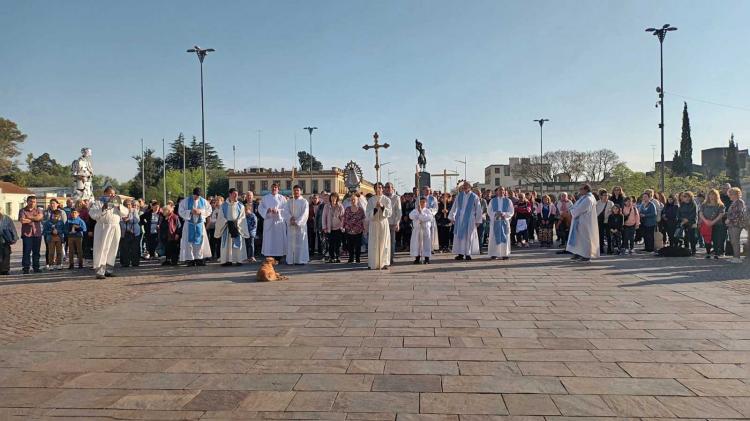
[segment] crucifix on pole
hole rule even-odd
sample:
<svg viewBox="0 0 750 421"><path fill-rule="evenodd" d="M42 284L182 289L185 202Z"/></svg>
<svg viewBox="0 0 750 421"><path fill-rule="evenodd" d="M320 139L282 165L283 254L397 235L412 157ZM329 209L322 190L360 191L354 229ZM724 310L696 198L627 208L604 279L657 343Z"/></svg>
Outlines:
<svg viewBox="0 0 750 421"><path fill-rule="evenodd" d="M442 177L443 179L443 193L447 192L448 191L447 186L447 181L448 177L458 177L459 175L458 173L454 172L450 172L449 173L447 169L444 169L442 173L443 174L436 174L437 177Z"/></svg>
<svg viewBox="0 0 750 421"><path fill-rule="evenodd" d="M367 144L362 147L366 150L374 149L375 153L375 166L374 166L376 173L376 182L380 182L380 170L381 166L379 160L379 149L382 148L388 149L390 145L386 143L381 144L378 142L379 136L377 132L373 133L374 144L370 145Z"/></svg>

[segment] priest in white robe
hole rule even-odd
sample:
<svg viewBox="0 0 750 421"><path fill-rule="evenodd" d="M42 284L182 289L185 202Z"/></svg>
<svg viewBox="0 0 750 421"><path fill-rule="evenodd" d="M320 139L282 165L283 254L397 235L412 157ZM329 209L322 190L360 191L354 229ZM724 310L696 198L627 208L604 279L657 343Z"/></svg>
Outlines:
<svg viewBox="0 0 750 421"><path fill-rule="evenodd" d="M366 216L368 223L368 267L371 269L388 269L390 262L390 239L389 218L391 214L391 204L389 198L382 194L384 189L382 183L379 182L374 185L375 194L367 201Z"/></svg>
<svg viewBox="0 0 750 421"><path fill-rule="evenodd" d="M120 222L122 218L128 216L129 210L126 206L122 205L115 191L111 186L104 189L104 196L98 200L94 201L89 212L90 217L97 221L94 230L93 257L93 267L96 273L96 278L101 279L112 276L121 237L121 231Z"/></svg>
<svg viewBox="0 0 750 421"><path fill-rule="evenodd" d="M410 212L409 217L412 222L412 229L410 245L410 255L415 258L414 264L419 264L422 257L425 264L429 264L432 250L432 227L434 216L426 206L426 198L420 198L416 208Z"/></svg>
<svg viewBox="0 0 750 421"><path fill-rule="evenodd" d="M506 197L506 190L502 187L498 187L495 191L495 196L490 202L488 206L488 217L490 220L490 230L488 244L488 253L491 259L501 258L506 261L511 253L511 230L510 221L514 213L514 206L510 198Z"/></svg>
<svg viewBox="0 0 750 421"><path fill-rule="evenodd" d="M263 230L262 247L261 252L266 257L273 257L278 261L287 253L287 227L284 215L283 208L287 201L286 197L280 194L278 184L274 183L271 188L271 192L263 197L258 207L258 212L263 218Z"/></svg>
<svg viewBox="0 0 750 421"><path fill-rule="evenodd" d="M287 224L287 240L286 263L290 265L303 265L309 263L309 250L307 236L307 221L309 213L309 202L301 196L301 187L297 185L293 186L293 197L286 202L283 208L283 214Z"/></svg>
<svg viewBox="0 0 750 421"><path fill-rule="evenodd" d="M477 226L483 222L483 214L481 204L478 196L471 191L471 184L465 180L461 186L461 190L455 199L448 217L454 224L454 231L452 252L457 255L455 260L472 260L471 254L480 254L478 238Z"/></svg>
<svg viewBox="0 0 750 421"><path fill-rule="evenodd" d="M581 261L588 261L592 258L599 257L599 239L598 224L596 208L596 200L591 192L591 188L587 183L579 188L579 197L570 209L572 220L566 250L573 255L572 260Z"/></svg>
<svg viewBox="0 0 750 421"><path fill-rule="evenodd" d="M245 244L245 239L250 237L245 217L245 212L243 203L239 201L239 196L238 191L234 188L230 188L227 200L220 206L216 217L214 237L221 240L220 245L221 250L220 255L220 259L222 266L240 266L242 261L247 259L247 252Z"/></svg>
<svg viewBox="0 0 750 421"><path fill-rule="evenodd" d="M426 200L426 207L432 215L431 227L432 249L434 251L440 249L439 244L437 225L436 220L436 216L439 210L438 200L432 193L430 186L424 186L422 189L422 195Z"/></svg>
<svg viewBox="0 0 750 421"><path fill-rule="evenodd" d="M186 262L188 266L205 266L205 259L211 257L210 241L206 229L206 220L212 213L212 208L208 201L203 198L201 189L196 187L193 191L193 194L180 202L178 210L178 214L182 217L184 221L180 249L180 261Z"/></svg>

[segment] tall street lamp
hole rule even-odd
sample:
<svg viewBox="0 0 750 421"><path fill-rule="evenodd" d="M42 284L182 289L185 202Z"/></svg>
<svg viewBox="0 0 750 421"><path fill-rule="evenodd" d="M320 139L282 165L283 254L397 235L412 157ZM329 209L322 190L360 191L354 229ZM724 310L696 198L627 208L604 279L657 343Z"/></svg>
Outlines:
<svg viewBox="0 0 750 421"><path fill-rule="evenodd" d="M466 155L464 159L465 160L453 160L458 163L462 163L464 166L464 181L466 181L468 180L467 173L467 160Z"/></svg>
<svg viewBox="0 0 750 421"><path fill-rule="evenodd" d="M670 24L664 24L661 29L647 28L646 31L651 33L657 37L660 43L660 86L656 88L658 95L658 100L656 106L661 108L661 120L659 126L661 134L661 162L660 185L660 190L665 191L665 166L664 162L665 158L664 149L664 100L663 55L663 43L667 32L677 30L676 26L671 28Z"/></svg>
<svg viewBox="0 0 750 421"><path fill-rule="evenodd" d="M207 196L207 171L206 154L205 131L204 104L203 68L203 62L207 54L216 50L212 48L203 49L196 45L192 48L187 50L188 53L195 53L199 59L200 65L200 80L201 102L201 115L202 137L202 146L203 168L203 194Z"/></svg>
<svg viewBox="0 0 750 421"><path fill-rule="evenodd" d="M544 184L544 180L543 176L544 174L543 159L543 126L545 122L549 121L549 119L540 118L533 120L538 123L540 128L540 171L541 193L543 193Z"/></svg>
<svg viewBox="0 0 750 421"><path fill-rule="evenodd" d="M313 166L312 143L312 134L314 130L318 129L319 128L313 126L309 126L304 128L303 129L308 131L309 135L309 142L310 150L309 155L310 166L309 170L310 176L310 192L313 192L312 185L312 181L313 175L312 177Z"/></svg>

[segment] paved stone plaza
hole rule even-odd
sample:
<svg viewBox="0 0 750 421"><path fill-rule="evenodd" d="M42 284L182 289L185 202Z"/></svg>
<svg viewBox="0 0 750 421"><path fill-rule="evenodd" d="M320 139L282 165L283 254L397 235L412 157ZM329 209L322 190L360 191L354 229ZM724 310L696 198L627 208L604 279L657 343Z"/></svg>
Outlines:
<svg viewBox="0 0 750 421"><path fill-rule="evenodd" d="M521 250L508 262L481 260L458 262L439 256L431 266L413 266L406 255L390 271L376 272L359 267L315 263L306 267L282 268L292 279L276 283L253 283L254 266L163 269L153 264L118 272L120 276L106 281L71 279L69 271L30 276L13 275L0 280L0 419L43 419L57 417L115 419L211 419L522 420L691 418L696 419L750 419L750 266L690 258L664 259L647 256L608 258L578 266L548 250Z"/></svg>

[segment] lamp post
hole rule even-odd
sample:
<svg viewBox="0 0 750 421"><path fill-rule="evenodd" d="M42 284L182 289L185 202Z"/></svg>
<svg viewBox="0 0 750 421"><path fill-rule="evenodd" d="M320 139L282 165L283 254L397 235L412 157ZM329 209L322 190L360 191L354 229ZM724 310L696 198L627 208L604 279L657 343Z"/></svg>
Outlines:
<svg viewBox="0 0 750 421"><path fill-rule="evenodd" d="M465 160L453 160L458 163L462 163L464 166L464 181L467 181L468 177L467 176L467 160L466 155L464 159Z"/></svg>
<svg viewBox="0 0 750 421"><path fill-rule="evenodd" d="M381 166L379 162L379 149L382 148L388 149L391 146L387 143L380 144L378 141L379 137L377 131L373 135L374 142L372 146L367 144L362 147L366 150L374 149L375 153L375 166L374 166L376 173L376 182L380 182L380 170Z"/></svg>
<svg viewBox="0 0 750 421"><path fill-rule="evenodd" d="M166 177L166 157L165 140L164 138L162 139L163 155L162 169L163 197L163 201L162 206L165 206L167 201Z"/></svg>
<svg viewBox="0 0 750 421"><path fill-rule="evenodd" d="M144 143L142 137L141 140L141 162L142 184L142 197L145 203L146 200L145 189L145 162Z"/></svg>
<svg viewBox="0 0 750 421"><path fill-rule="evenodd" d="M664 149L664 100L663 55L663 43L667 32L677 30L676 26L671 28L670 24L664 24L661 29L651 28L647 28L646 31L651 33L658 38L660 45L660 86L656 88L658 99L656 106L660 108L661 114L661 118L659 126L661 134L661 161L660 184L660 190L664 192L665 186L665 166L664 162L665 158Z"/></svg>
<svg viewBox="0 0 750 421"><path fill-rule="evenodd" d="M304 128L303 129L308 131L309 135L309 140L310 150L309 155L310 166L309 170L310 178L310 192L313 192L312 186L313 182L313 178L312 174L313 168L312 142L312 134L314 130L318 129L319 128L313 126L309 126Z"/></svg>
<svg viewBox="0 0 750 421"><path fill-rule="evenodd" d="M207 196L207 170L206 155L205 132L204 100L203 71L203 62L207 54L216 50L212 48L203 49L196 45L192 48L187 50L188 53L195 53L199 59L200 67L200 80L201 102L201 118L202 140L203 173L203 194Z"/></svg>
<svg viewBox="0 0 750 421"><path fill-rule="evenodd" d="M545 122L549 121L549 119L540 118L533 120L538 123L540 128L540 180L541 188L540 186L541 192L539 193L543 193L544 184L544 180L543 175L544 177L543 156L543 126Z"/></svg>

